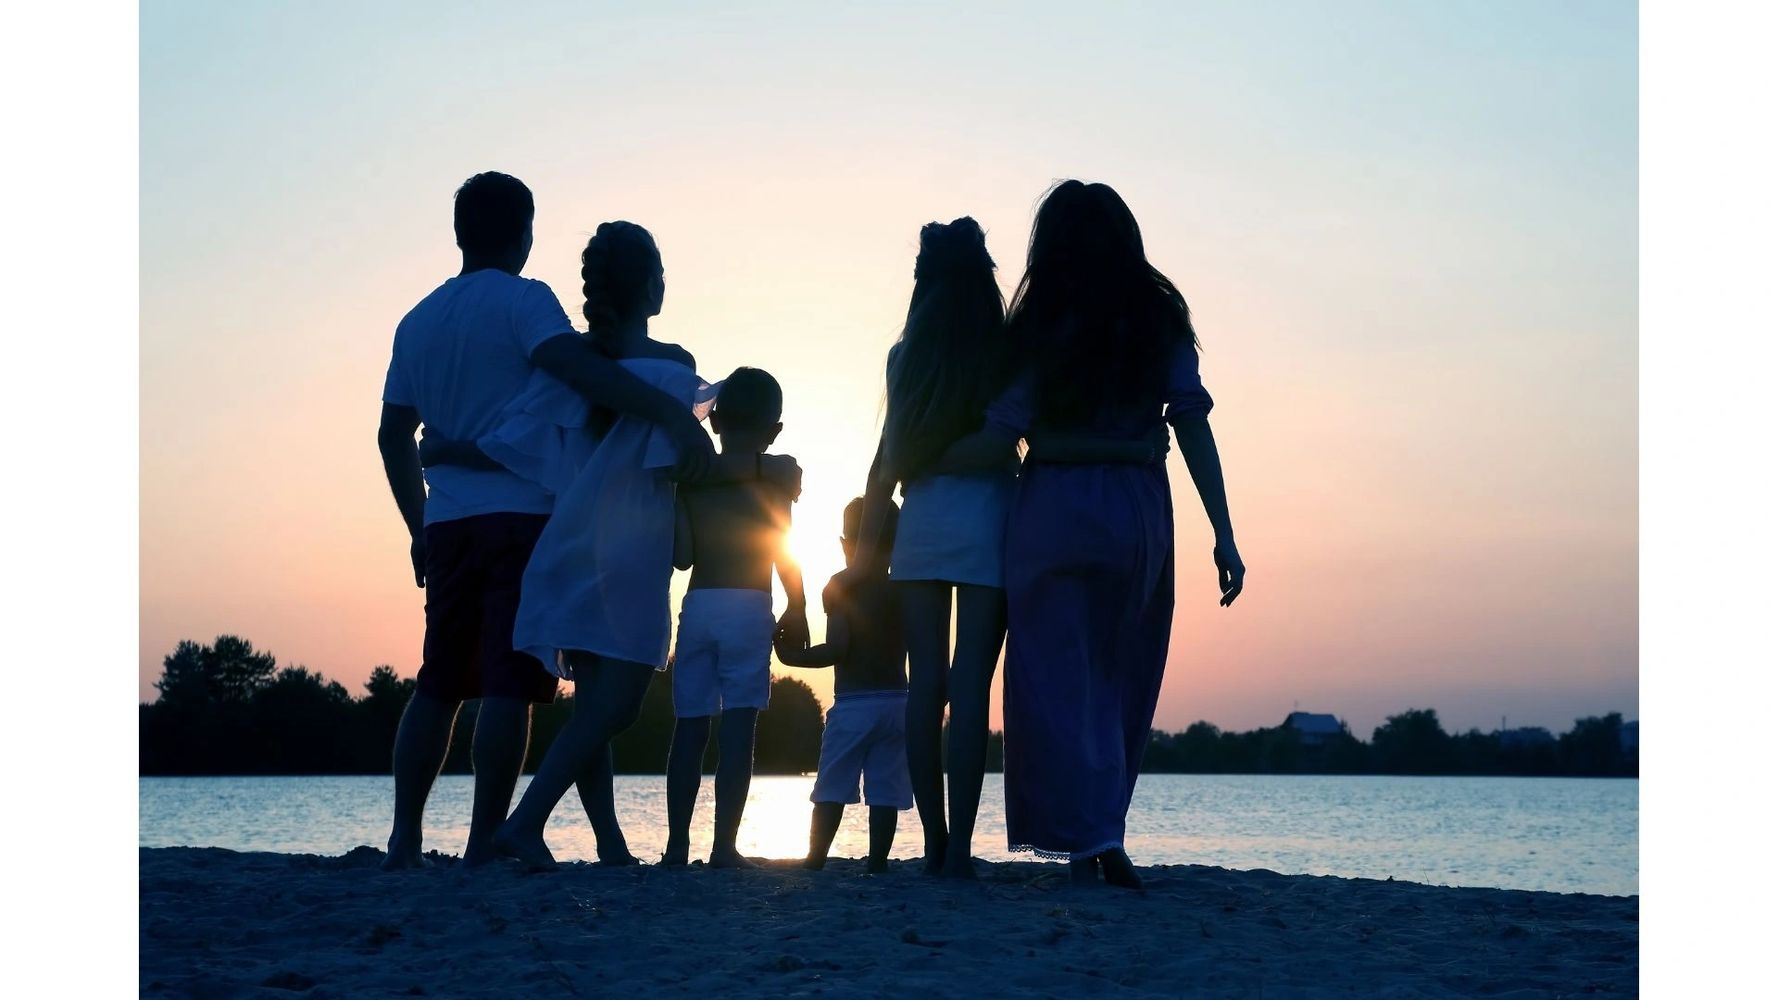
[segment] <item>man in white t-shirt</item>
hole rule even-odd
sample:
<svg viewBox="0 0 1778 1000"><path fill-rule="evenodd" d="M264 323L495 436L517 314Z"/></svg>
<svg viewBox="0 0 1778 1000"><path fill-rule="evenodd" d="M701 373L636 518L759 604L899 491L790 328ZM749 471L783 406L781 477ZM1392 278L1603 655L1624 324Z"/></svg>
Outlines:
<svg viewBox="0 0 1778 1000"><path fill-rule="evenodd" d="M422 472L414 434L422 424L446 439L475 441L488 432L537 367L546 370L603 407L640 416L665 428L680 448L680 477L699 477L710 465L713 450L709 437L684 405L624 371L577 334L548 285L519 276L531 250L534 207L530 190L514 177L490 172L472 177L456 192L454 218L463 269L413 307L397 328L385 385L378 441L386 474L409 532L415 583L426 589L426 633L416 692L403 715L394 746L395 812L385 868L422 866L422 815L430 789L446 755L455 718L463 700L481 698L472 745L476 792L464 863L492 860L491 833L505 817L528 747L530 704L554 700L556 682L537 660L511 648L522 573L553 505L550 493L503 469L440 465Z"/></svg>

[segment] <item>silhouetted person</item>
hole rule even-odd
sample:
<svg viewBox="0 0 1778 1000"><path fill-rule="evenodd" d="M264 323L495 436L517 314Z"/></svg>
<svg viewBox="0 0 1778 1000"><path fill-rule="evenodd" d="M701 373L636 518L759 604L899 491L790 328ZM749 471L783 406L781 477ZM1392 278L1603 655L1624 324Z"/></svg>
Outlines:
<svg viewBox="0 0 1778 1000"><path fill-rule="evenodd" d="M751 867L735 845L751 781L756 723L769 700L771 655L775 633L781 630L799 648L808 640L802 575L786 546L793 496L770 482L758 481L682 488L679 493L674 553L675 566L692 571L680 615L672 674L675 725L669 753L667 777L669 835L662 863L679 866L688 862L690 825L713 719L720 713L713 845L709 861L713 867ZM764 370L742 367L722 383L710 421L721 442L721 456L758 457L781 433L782 390ZM774 567L785 590L789 606L780 622L773 621L771 584Z"/></svg>
<svg viewBox="0 0 1778 1000"><path fill-rule="evenodd" d="M822 593L827 620L826 642L803 649L782 641L777 649L781 662L796 667L834 667L835 700L826 717L812 802L809 852L803 867L822 869L842 819L844 806L860 801L860 780L869 813L869 873L886 872L900 812L914 805L907 764L905 733L907 690L906 660L898 588L877 575L853 576L843 573L834 576ZM849 568L860 559L859 532L865 500L859 496L844 508L842 546ZM897 509L891 503L883 514L876 542L884 550L893 545L897 529ZM873 555L886 558L886 550Z"/></svg>
<svg viewBox="0 0 1778 1000"><path fill-rule="evenodd" d="M553 514L525 568L512 642L576 685L575 711L543 759L520 801L493 837L496 848L537 868L554 867L542 830L568 787L602 773L612 739L635 721L653 673L665 665L671 626L668 591L673 557L675 480L702 482L769 479L793 496L801 479L794 460L780 456L714 456L687 475L681 445L648 422L623 413L610 420L543 375L513 405L493 432L452 447L474 461L493 460L543 481L561 483ZM649 338L649 321L662 307L666 287L660 253L651 234L631 222L601 223L581 255L588 340L632 375L663 392L695 427L714 396L710 386L696 375L694 358L684 349ZM615 826L614 810L600 808L598 816ZM699 426L696 437L706 450L710 441Z"/></svg>
<svg viewBox="0 0 1778 1000"><path fill-rule="evenodd" d="M1008 650L1004 693L1005 777L1009 849L1071 860L1075 877L1141 887L1124 847L1125 819L1149 732L1166 662L1174 595L1173 520L1166 469L1157 455L1141 461L1060 464L1044 456L1044 434L1081 432L1142 442L1165 422L1172 426L1215 533L1214 557L1224 607L1240 595L1245 571L1234 541L1218 454L1207 419L1212 403L1199 378L1196 339L1184 297L1146 258L1137 221L1112 188L1070 180L1049 192L1034 221L1026 270L1008 313L1015 378L990 407L985 429L953 446L939 467L997 467L1021 437L1033 443L1015 492L1007 533Z"/></svg>
<svg viewBox="0 0 1778 1000"><path fill-rule="evenodd" d="M861 535L865 557L851 575L888 573L900 595L909 670L906 731L909 770L924 832L926 872L960 878L974 878L971 844L985 770L991 683L1006 630L1004 578L1006 521L1019 464L1011 447L992 465L943 470L937 464L948 446L982 427L986 406L1006 381L1010 348L1003 327L1004 305L981 227L967 216L948 224L930 223L921 230L912 297L901 337L888 353L886 421L866 489ZM1124 441L1096 442L1084 437L1049 442L1056 457L1116 457L1130 450ZM886 560L876 556L878 526L897 482L904 495L899 528ZM951 714L948 737L943 726L947 703ZM951 617L953 597L956 605L955 643Z"/></svg>
<svg viewBox="0 0 1778 1000"><path fill-rule="evenodd" d="M515 651L511 640L521 576L554 503L549 491L504 469L446 465L422 472L414 436L421 424L446 438L473 441L490 429L539 367L599 405L653 422L679 446L685 475L700 473L711 460L710 440L684 406L623 371L576 334L548 285L519 276L531 250L534 207L530 190L511 176L489 172L468 179L455 195L454 220L462 270L424 298L401 321L395 335L378 437L385 471L408 530L415 582L426 589L426 636L416 692L403 715L394 746L395 807L386 868L422 865L422 816L430 789L445 757L461 701L481 697L472 752L477 782L465 863L477 864L492 858L491 836L508 806L527 749L530 704L554 699L556 682L536 659Z"/></svg>

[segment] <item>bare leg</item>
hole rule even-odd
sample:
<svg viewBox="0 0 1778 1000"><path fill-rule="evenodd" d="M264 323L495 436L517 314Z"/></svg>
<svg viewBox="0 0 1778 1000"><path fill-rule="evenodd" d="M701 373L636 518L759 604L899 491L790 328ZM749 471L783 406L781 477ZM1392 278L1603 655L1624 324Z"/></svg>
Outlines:
<svg viewBox="0 0 1778 1000"><path fill-rule="evenodd" d="M574 714L558 735L511 816L494 832L494 845L501 853L516 857L535 869L552 868L555 862L544 841L543 832L552 811L587 766L607 752L610 739L634 723L654 672L648 665L600 658L585 658L575 668L576 693Z"/></svg>
<svg viewBox="0 0 1778 1000"><path fill-rule="evenodd" d="M991 685L1006 631L1006 601L1003 589L960 584L957 589L957 635L948 688L950 696L950 726L945 750L949 798L949 835L944 874L950 877L975 878L971 855L972 839L984 778L987 745Z"/></svg>
<svg viewBox="0 0 1778 1000"><path fill-rule="evenodd" d="M710 715L676 719L670 746L667 768L668 839L662 861L663 865L686 865L689 859L689 831L701 782L702 765L712 722Z"/></svg>
<svg viewBox="0 0 1778 1000"><path fill-rule="evenodd" d="M755 733L758 709L746 708L724 710L718 732L718 762L715 780L715 835L710 861L712 867L754 867L753 863L740 855L735 844L752 778Z"/></svg>
<svg viewBox="0 0 1778 1000"><path fill-rule="evenodd" d="M531 706L521 699L488 697L481 700L474 730L472 756L475 778L471 824L463 859L465 866L476 866L494 860L497 856L492 843L493 832L504 819L510 806L515 785L523 766L528 746Z"/></svg>
<svg viewBox="0 0 1778 1000"><path fill-rule="evenodd" d="M936 875L942 870L948 843L945 820L942 739L950 661L949 644L951 589L948 584L924 581L899 583L909 664L909 681L905 729L910 780L924 833L925 871Z"/></svg>
<svg viewBox="0 0 1778 1000"><path fill-rule="evenodd" d="M866 871L872 874L886 873L888 869L888 853L892 846L897 826L899 809L891 806L870 806L869 811L869 858Z"/></svg>
<svg viewBox="0 0 1778 1000"><path fill-rule="evenodd" d="M827 802L814 803L811 816L809 853L803 864L805 869L818 870L823 868L842 819L844 807L843 803Z"/></svg>
<svg viewBox="0 0 1778 1000"><path fill-rule="evenodd" d="M614 801L614 778L611 748L608 743L605 754L599 756L583 770L575 786L595 835L599 860L602 865L623 866L640 864L640 860L629 851L625 837L617 820Z"/></svg>
<svg viewBox="0 0 1778 1000"><path fill-rule="evenodd" d="M389 870L423 866L422 845L422 817L429 793L445 759L460 702L439 700L417 692L406 707L399 725L392 753L392 768L395 787L395 808L387 855L382 868Z"/></svg>

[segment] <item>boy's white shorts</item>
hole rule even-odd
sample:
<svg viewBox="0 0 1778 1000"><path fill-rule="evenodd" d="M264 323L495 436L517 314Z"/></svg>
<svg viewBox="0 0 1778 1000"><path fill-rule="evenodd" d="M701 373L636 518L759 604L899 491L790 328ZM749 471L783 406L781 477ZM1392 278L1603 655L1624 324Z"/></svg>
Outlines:
<svg viewBox="0 0 1778 1000"><path fill-rule="evenodd" d="M718 715L724 709L767 708L770 686L770 665L775 627L770 593L751 589L700 589L687 591L682 606L672 673L672 686L675 715L684 718Z"/></svg>
<svg viewBox="0 0 1778 1000"><path fill-rule="evenodd" d="M847 692L836 696L834 705L829 709L823 731L818 771L810 801L851 804L860 802L860 776L867 805L909 809L913 804L905 747L906 692L902 690Z"/></svg>

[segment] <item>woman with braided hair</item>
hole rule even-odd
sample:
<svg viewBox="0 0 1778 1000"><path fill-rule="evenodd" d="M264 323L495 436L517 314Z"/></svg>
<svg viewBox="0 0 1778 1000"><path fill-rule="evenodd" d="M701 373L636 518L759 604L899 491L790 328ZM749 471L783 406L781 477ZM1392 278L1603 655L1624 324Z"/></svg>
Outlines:
<svg viewBox="0 0 1778 1000"><path fill-rule="evenodd" d="M576 684L576 711L547 753L520 802L494 835L495 848L541 869L555 864L542 836L545 823L568 788L586 778L581 795L601 840L601 856L623 844L610 801L609 741L634 722L653 674L665 666L670 630L669 586L673 556L676 444L655 426L627 415L602 412L555 380L539 372L493 431L469 445L440 443L447 460L491 461L539 482L555 494L554 510L522 575L512 646L537 658L553 673ZM681 347L650 339L648 322L663 306L665 286L660 254L651 233L632 222L608 222L600 225L582 253L583 312L592 344L633 376L676 399L700 420L709 412L716 390L697 376L694 357ZM752 478L755 463L725 463L719 456L710 474L718 480ZM762 462L757 472L793 485L800 475L793 462Z"/></svg>

